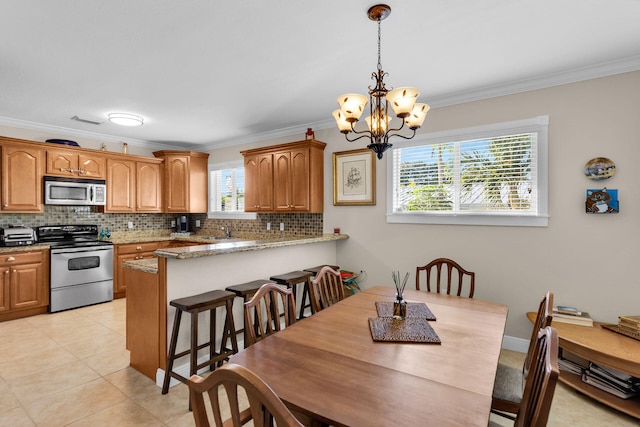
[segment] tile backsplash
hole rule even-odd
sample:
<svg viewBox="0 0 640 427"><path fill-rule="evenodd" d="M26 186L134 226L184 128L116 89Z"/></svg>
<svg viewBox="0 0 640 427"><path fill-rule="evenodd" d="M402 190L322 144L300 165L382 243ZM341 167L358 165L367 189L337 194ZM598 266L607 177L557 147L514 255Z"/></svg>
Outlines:
<svg viewBox="0 0 640 427"><path fill-rule="evenodd" d="M96 224L101 228L108 229L113 232L140 231L152 231L171 230L171 221L177 218L180 214L108 213L98 212L98 207L80 206L60 206L46 205L43 213L0 213L0 227L6 227L20 224L33 227L56 224ZM192 233L209 236L223 237L225 232L220 229L228 226L233 237L259 238L299 236L312 236L321 235L323 231L323 214L287 213L283 214L258 214L256 220L238 220L208 219L206 214L190 214L190 226ZM201 220L201 228L195 227L195 220ZM266 231L267 223L271 223L271 231ZM280 231L280 223L284 223L284 231ZM133 229L127 228L130 221L133 225Z"/></svg>

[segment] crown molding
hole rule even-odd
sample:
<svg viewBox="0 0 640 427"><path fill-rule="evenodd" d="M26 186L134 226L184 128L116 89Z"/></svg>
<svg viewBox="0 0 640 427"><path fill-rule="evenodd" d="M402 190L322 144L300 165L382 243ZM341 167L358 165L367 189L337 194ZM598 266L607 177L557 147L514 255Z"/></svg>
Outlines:
<svg viewBox="0 0 640 427"><path fill-rule="evenodd" d="M427 101L432 108L444 107L503 96L583 81L640 70L640 55L621 59L548 74L474 89L432 98Z"/></svg>
<svg viewBox="0 0 640 427"><path fill-rule="evenodd" d="M546 88L604 77L640 70L640 55L630 57L534 77L513 81L431 98L427 100L432 108L444 107ZM175 145L108 135L96 132L90 132L20 120L0 116L0 124L19 128L86 138L108 142L119 143L124 140L131 145L137 145L152 149L185 149L185 145ZM215 142L207 144L197 145L197 151L209 151L221 148L246 144L295 135L303 135L307 128L322 129L329 129L335 127L335 121L329 117L327 120L317 121L284 128Z"/></svg>
<svg viewBox="0 0 640 427"><path fill-rule="evenodd" d="M177 146L169 144L165 144L126 137L103 134L98 132L92 132L51 125L16 119L0 116L0 125L4 125L21 129L38 131L55 134L61 134L67 136L85 138L103 142L120 143L124 141L133 146L139 146L152 149L173 149L184 150L184 146Z"/></svg>

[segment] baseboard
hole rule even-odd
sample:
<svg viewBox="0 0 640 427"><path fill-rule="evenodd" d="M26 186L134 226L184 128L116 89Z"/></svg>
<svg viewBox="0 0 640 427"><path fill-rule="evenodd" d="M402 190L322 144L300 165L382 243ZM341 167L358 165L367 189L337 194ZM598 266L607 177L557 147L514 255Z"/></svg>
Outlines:
<svg viewBox="0 0 640 427"><path fill-rule="evenodd" d="M514 337L504 335L502 345L503 349L517 352L526 353L528 349L529 345L529 341L525 339Z"/></svg>

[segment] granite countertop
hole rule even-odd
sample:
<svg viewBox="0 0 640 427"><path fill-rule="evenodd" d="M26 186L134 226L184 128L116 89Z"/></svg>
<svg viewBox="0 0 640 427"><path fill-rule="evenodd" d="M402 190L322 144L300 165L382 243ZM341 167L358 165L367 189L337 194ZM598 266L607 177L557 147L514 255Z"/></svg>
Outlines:
<svg viewBox="0 0 640 427"><path fill-rule="evenodd" d="M27 252L43 250L49 250L50 246L46 244L35 244L33 245L22 246L8 247L0 247L0 253L10 253Z"/></svg>
<svg viewBox="0 0 640 427"><path fill-rule="evenodd" d="M205 244L185 247L161 249L154 252L155 256L182 260L210 256L221 255L231 253L263 250L273 248L325 242L348 239L350 237L345 234L336 235L332 234L325 234L321 236L294 238L291 237L279 239L261 240L245 240L233 239L221 242L217 239L215 244ZM134 260L125 262L123 266L129 268L152 273L157 273L157 259L152 259ZM192 236L187 240L192 241Z"/></svg>

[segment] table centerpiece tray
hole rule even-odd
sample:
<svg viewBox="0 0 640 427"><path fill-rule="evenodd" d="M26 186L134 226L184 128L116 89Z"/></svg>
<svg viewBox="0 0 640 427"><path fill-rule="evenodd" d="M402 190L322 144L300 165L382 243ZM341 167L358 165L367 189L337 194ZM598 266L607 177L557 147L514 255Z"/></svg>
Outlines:
<svg viewBox="0 0 640 427"><path fill-rule="evenodd" d="M414 343L423 343L440 344L441 342L437 334L430 325L426 319L419 317L408 317L402 320L395 319L392 317L380 317L376 318L369 318L369 325L373 341Z"/></svg>
<svg viewBox="0 0 640 427"><path fill-rule="evenodd" d="M407 308L406 313L406 317L413 318L420 318L432 321L437 319L425 303L407 302L406 304ZM394 313L394 302L390 301L377 301L375 303L378 316L382 318L393 317Z"/></svg>

